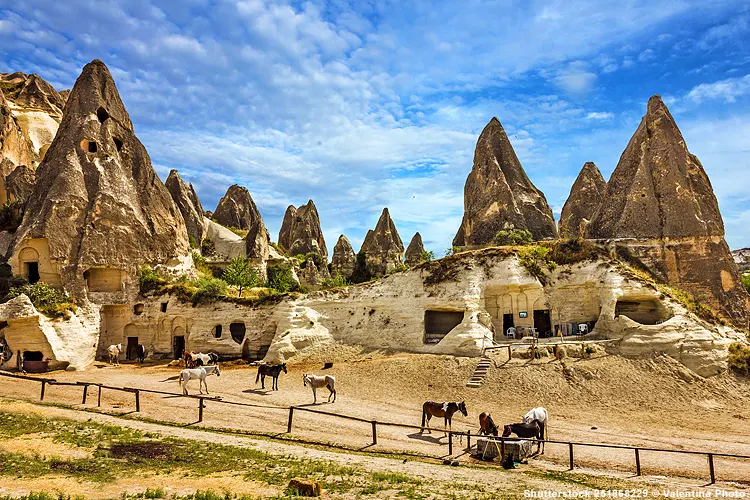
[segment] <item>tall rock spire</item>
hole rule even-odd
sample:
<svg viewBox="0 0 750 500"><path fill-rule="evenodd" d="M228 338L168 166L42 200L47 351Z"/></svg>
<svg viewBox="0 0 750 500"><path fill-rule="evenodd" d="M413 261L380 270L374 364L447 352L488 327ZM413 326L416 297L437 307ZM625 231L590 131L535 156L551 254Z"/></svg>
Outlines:
<svg viewBox="0 0 750 500"><path fill-rule="evenodd" d="M557 237L555 221L551 210L544 196L531 182L524 171L498 118L492 118L481 134L476 145L472 170L466 181L464 192L465 213L461 226L453 242L453 246L480 246L490 244L499 230L512 228L529 230L535 240Z"/></svg>
<svg viewBox="0 0 750 500"><path fill-rule="evenodd" d="M607 187L607 183L603 178L600 171L593 162L586 162L580 172L571 189L570 194L563 207L559 224L559 233L562 238L575 238L584 235L585 228L596 214L603 201Z"/></svg>
<svg viewBox="0 0 750 500"><path fill-rule="evenodd" d="M615 240L616 247L626 251L629 257L638 259L664 282L685 290L729 319L738 327L748 328L750 313L750 297L742 285L738 270L725 241L723 222L711 184L698 158L690 153L674 120L660 96L656 95L649 99L646 113L623 153L608 183L605 197L600 209L588 227L590 238Z"/></svg>
<svg viewBox="0 0 750 500"><path fill-rule="evenodd" d="M205 232L204 223L204 211L192 184L187 184L182 180L177 171L173 169L170 172L165 184L171 195L184 220L188 234L198 247L201 243Z"/></svg>
<svg viewBox="0 0 750 500"><path fill-rule="evenodd" d="M410 243L405 252L405 261L407 265L413 266L418 264L424 260L423 256L425 251L421 235L418 231L413 237Z"/></svg>
<svg viewBox="0 0 750 500"><path fill-rule="evenodd" d="M307 204L301 205L298 209L291 205L287 208L279 234L278 243L291 255L315 253L321 256L323 262L327 262L328 254L317 210L312 200L309 200Z"/></svg>
<svg viewBox="0 0 750 500"><path fill-rule="evenodd" d="M356 256L350 243L346 236L342 234L334 247L331 262L331 276L335 276L339 275L349 280L354 273L356 263Z"/></svg>
<svg viewBox="0 0 750 500"><path fill-rule="evenodd" d="M236 184L229 187L225 195L219 202L213 214L213 218L219 223L227 227L233 227L244 230L249 230L261 217L260 213L251 197L247 189Z"/></svg>
<svg viewBox="0 0 750 500"><path fill-rule="evenodd" d="M384 208L376 226L374 230L368 230L359 253L363 255L365 269L372 276L382 276L391 272L403 263L404 246L393 221L390 216L388 208Z"/></svg>
<svg viewBox="0 0 750 500"><path fill-rule="evenodd" d="M74 294L82 291L84 275L91 268L106 268L110 278L120 272L123 282L135 281L139 265L165 263L188 253L188 239L184 223L167 190L156 175L145 148L135 136L132 124L111 75L103 62L95 60L85 66L68 99L58 133L37 170L37 183L28 201L24 220L16 233L14 259L36 255L41 275L48 274L50 280L60 282ZM22 261L11 262L23 274Z"/></svg>

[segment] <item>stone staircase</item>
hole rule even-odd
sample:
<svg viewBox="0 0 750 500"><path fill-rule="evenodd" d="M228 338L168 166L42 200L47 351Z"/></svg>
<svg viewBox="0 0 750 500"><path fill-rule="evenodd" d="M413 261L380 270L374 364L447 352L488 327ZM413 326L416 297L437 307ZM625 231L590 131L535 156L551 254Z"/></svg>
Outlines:
<svg viewBox="0 0 750 500"><path fill-rule="evenodd" d="M471 378L467 384L467 387L476 388L481 386L491 366L492 362L488 357L482 357L478 363L475 369L474 373Z"/></svg>

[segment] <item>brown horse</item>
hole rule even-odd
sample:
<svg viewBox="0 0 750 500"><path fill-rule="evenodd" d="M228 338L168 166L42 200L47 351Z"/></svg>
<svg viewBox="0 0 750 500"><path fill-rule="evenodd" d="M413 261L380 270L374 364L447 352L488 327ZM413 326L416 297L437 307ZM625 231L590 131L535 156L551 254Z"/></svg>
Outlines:
<svg viewBox="0 0 750 500"><path fill-rule="evenodd" d="M535 419L529 422L509 424L504 426L503 437L509 437L511 433L515 434L520 438L537 438L537 453L539 453L541 446L542 454L544 453L545 426L544 423Z"/></svg>
<svg viewBox="0 0 750 500"><path fill-rule="evenodd" d="M492 419L490 414L486 412L482 412L479 416L480 428L480 434L498 436L498 428Z"/></svg>
<svg viewBox="0 0 750 500"><path fill-rule="evenodd" d="M460 411L464 416L468 416L465 401L457 402L445 402L441 403L430 401L423 403L422 424L423 431L425 427L429 430L429 422L432 416L440 417L444 417L444 427L450 430L452 417L456 412Z"/></svg>

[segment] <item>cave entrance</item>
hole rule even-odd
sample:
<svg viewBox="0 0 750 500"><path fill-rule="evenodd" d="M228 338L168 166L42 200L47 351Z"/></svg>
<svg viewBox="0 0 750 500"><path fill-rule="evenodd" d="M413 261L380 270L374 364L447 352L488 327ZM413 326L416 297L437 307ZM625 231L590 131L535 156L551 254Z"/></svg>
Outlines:
<svg viewBox="0 0 750 500"><path fill-rule="evenodd" d="M245 336L246 328L245 324L237 322L238 323L230 323L230 333L232 338L236 343L241 344Z"/></svg>
<svg viewBox="0 0 750 500"><path fill-rule="evenodd" d="M550 310L546 309L547 310L534 310L533 313L534 327L537 332L539 337L548 337L552 335L551 320Z"/></svg>
<svg viewBox="0 0 750 500"><path fill-rule="evenodd" d="M507 335L508 329L515 326L514 316L511 312L507 314L503 314L503 328L502 332L503 334L503 338Z"/></svg>
<svg viewBox="0 0 750 500"><path fill-rule="evenodd" d="M426 310L424 318L425 329L424 340L424 344L434 344L438 343L453 329L463 321L464 311L438 311Z"/></svg>
<svg viewBox="0 0 750 500"><path fill-rule="evenodd" d="M657 298L649 297L629 297L625 296L618 299L615 309L615 317L621 316L626 316L632 320L645 325L653 325L661 323L671 317L670 311Z"/></svg>
<svg viewBox="0 0 750 500"><path fill-rule="evenodd" d="M39 267L38 262L25 262L27 280L31 284L35 284L40 280Z"/></svg>
<svg viewBox="0 0 750 500"><path fill-rule="evenodd" d="M181 359L185 350L185 337L181 335L173 336L173 353L174 359Z"/></svg>
<svg viewBox="0 0 750 500"><path fill-rule="evenodd" d="M137 359L138 355L138 337L127 337L127 341L126 360L133 360Z"/></svg>

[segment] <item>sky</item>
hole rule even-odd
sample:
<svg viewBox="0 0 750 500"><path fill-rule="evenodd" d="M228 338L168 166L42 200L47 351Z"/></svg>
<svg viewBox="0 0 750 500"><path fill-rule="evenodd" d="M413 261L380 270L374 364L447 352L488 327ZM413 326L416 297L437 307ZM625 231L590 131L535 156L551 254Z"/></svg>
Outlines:
<svg viewBox="0 0 750 500"><path fill-rule="evenodd" d="M658 1L441 1L433 0L289 1L23 0L0 0L0 72L37 73L59 89L71 88L84 65L96 57L106 62L136 129L163 181L172 167L194 185L205 209L212 210L231 183L248 187L275 242L287 206L315 200L330 253L340 234L346 234L356 251L386 205L406 246L418 230L427 248L442 256L458 229L463 213L463 190L478 134L494 115L501 120L529 178L544 193L557 218L583 163L593 160L607 180L642 117L649 96L661 93L693 153L700 158L716 191L730 248L750 247L750 5L746 0Z"/></svg>

